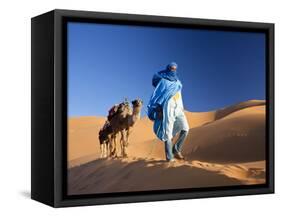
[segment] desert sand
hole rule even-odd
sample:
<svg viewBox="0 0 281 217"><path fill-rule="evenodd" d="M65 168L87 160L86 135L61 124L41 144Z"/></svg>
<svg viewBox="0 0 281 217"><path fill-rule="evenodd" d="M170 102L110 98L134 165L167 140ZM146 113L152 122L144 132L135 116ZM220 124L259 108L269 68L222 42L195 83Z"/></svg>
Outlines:
<svg viewBox="0 0 281 217"><path fill-rule="evenodd" d="M190 128L188 137L184 144L182 153L185 157L185 161L178 161L171 164L166 162L163 143L156 138L152 130L153 123L146 117L137 122L129 139L128 158L124 159L99 159L100 152L98 138L98 132L107 118L94 116L70 118L68 124L68 194L83 194L117 192L137 191L203 187L260 184L265 183L265 100L251 100L214 111L204 112L185 112Z"/></svg>

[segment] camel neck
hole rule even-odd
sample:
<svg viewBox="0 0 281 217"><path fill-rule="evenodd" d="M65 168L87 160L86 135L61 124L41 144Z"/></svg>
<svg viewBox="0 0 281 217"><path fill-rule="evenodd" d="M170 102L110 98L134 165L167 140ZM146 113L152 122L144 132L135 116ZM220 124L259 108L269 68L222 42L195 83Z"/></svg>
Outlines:
<svg viewBox="0 0 281 217"><path fill-rule="evenodd" d="M138 107L134 107L133 110L133 115L137 115L140 114L140 108Z"/></svg>

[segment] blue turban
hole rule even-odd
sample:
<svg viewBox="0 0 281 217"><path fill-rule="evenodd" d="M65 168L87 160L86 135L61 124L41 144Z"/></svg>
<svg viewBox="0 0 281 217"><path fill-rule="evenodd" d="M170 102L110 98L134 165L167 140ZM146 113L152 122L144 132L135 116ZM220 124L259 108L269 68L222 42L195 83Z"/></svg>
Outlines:
<svg viewBox="0 0 281 217"><path fill-rule="evenodd" d="M169 69L174 66L175 67L177 68L178 67L177 63L173 62L172 61L169 65L168 63L167 69Z"/></svg>
<svg viewBox="0 0 281 217"><path fill-rule="evenodd" d="M172 62L166 66L166 69L159 72L154 75L152 80L152 84L155 88L159 82L162 78L165 79L169 80L170 81L175 81L179 80L177 73L177 71L171 71L171 67L174 66L177 68L177 64L174 62Z"/></svg>

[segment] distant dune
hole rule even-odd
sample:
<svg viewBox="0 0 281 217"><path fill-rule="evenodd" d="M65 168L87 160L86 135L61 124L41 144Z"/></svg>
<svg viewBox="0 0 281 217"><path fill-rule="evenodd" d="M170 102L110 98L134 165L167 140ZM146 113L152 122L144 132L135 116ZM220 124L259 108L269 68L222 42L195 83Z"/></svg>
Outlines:
<svg viewBox="0 0 281 217"><path fill-rule="evenodd" d="M128 150L129 158L125 159L99 159L98 131L105 122L105 117L84 117L70 118L68 122L69 129L68 142L69 194L75 194L129 191L186 188L265 183L265 100L251 100L214 111L206 112L185 112L190 128L189 134L183 149L183 154L187 160L179 161L172 165L168 165L164 160L165 159L163 143L156 138L152 131L152 123L146 116L137 122L130 137Z"/></svg>
<svg viewBox="0 0 281 217"><path fill-rule="evenodd" d="M100 150L99 148L98 133L100 129L103 125L106 119L105 117L99 117L83 116L85 117L70 118L68 121L68 161L71 165L73 161L74 162L80 162L84 158L88 159L98 158Z"/></svg>
<svg viewBox="0 0 281 217"><path fill-rule="evenodd" d="M259 101L250 101L230 107L215 112L215 120L207 122L200 126L191 129L189 139L187 140L183 151L188 159L192 159L225 163L230 162L244 162L264 160L265 156L265 104Z"/></svg>

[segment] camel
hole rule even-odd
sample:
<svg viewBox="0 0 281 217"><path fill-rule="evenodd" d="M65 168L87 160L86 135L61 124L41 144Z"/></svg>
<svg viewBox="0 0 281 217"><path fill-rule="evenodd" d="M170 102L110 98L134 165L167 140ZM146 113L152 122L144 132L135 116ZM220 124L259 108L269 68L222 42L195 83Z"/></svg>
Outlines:
<svg viewBox="0 0 281 217"><path fill-rule="evenodd" d="M108 118L110 119L110 124L112 128L113 132L111 136L110 142L111 146L111 152L110 156L113 157L118 157L117 143L116 138L117 140L117 136L123 129L123 127L126 122L127 117L132 113L132 111L129 103L126 99L124 103L123 101L118 107L117 112L112 115L109 114ZM122 141L122 136L120 139L121 153L122 151L122 145L121 147Z"/></svg>
<svg viewBox="0 0 281 217"><path fill-rule="evenodd" d="M101 150L100 157L100 158L104 158L112 156L116 151L116 147L117 147L116 143L116 139L117 133L113 133L113 129L110 123L111 119L118 115L118 117L123 118L125 118L128 112L130 112L130 108L129 103L125 101L125 102L118 104L114 105L110 110L106 121L103 127L99 132L100 152ZM113 148L113 141L114 143L114 151Z"/></svg>
<svg viewBox="0 0 281 217"><path fill-rule="evenodd" d="M116 135L121 132L120 144L121 152L121 156L123 157L127 157L126 149L129 143L128 142L129 136L131 132L132 128L135 124L140 118L140 114L143 103L141 99L137 99L133 101L132 100L133 109L131 109L126 103L126 105L123 112L118 114L118 113L111 119L110 124L112 128L113 132L111 139L111 143L113 140L114 144L114 147L112 151L112 156L118 157L117 156Z"/></svg>
<svg viewBox="0 0 281 217"><path fill-rule="evenodd" d="M113 132L111 127L109 121L106 121L106 122L103 127L99 132L100 151L100 158L105 158L109 156L111 149L111 147L110 140Z"/></svg>

